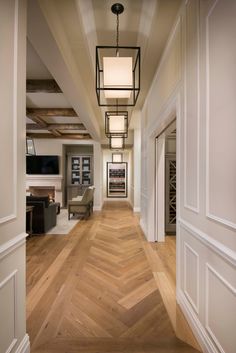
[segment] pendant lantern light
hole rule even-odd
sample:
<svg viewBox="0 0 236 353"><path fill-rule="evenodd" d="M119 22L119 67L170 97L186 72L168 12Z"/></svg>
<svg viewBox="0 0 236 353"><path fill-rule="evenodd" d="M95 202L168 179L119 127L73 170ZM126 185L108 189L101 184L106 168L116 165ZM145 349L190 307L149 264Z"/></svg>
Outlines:
<svg viewBox="0 0 236 353"><path fill-rule="evenodd" d="M116 15L117 20L116 41L116 46L96 46L96 92L99 106L116 106L117 104L116 100L119 99L118 106L135 106L140 90L140 47L126 46L119 46L119 15L125 10L122 4L117 3L112 5L111 9L112 13Z"/></svg>
<svg viewBox="0 0 236 353"><path fill-rule="evenodd" d="M123 137L119 137L113 136L111 137L110 138L110 149L115 149L119 150L120 149L124 149L125 146L124 139Z"/></svg>
<svg viewBox="0 0 236 353"><path fill-rule="evenodd" d="M109 111L105 112L105 133L108 138L113 137L111 136L122 137L128 137L128 112L126 111Z"/></svg>

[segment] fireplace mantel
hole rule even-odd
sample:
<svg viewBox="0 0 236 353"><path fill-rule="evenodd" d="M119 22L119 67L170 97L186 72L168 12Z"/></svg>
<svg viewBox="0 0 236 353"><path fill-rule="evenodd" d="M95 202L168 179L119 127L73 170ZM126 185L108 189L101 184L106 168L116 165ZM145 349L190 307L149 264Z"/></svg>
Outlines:
<svg viewBox="0 0 236 353"><path fill-rule="evenodd" d="M58 202L62 203L62 185L63 179L62 175L26 175L26 190L29 190L29 187L48 187L52 186L55 187L55 201Z"/></svg>

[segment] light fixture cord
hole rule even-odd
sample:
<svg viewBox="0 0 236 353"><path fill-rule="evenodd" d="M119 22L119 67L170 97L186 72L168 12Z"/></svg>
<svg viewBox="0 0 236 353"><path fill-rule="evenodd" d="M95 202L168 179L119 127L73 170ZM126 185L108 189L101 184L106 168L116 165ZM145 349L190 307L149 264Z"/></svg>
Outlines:
<svg viewBox="0 0 236 353"><path fill-rule="evenodd" d="M117 26L116 41L116 48L117 46L116 51L116 55L118 58L119 54L119 49L118 51L119 43L119 14L117 14Z"/></svg>

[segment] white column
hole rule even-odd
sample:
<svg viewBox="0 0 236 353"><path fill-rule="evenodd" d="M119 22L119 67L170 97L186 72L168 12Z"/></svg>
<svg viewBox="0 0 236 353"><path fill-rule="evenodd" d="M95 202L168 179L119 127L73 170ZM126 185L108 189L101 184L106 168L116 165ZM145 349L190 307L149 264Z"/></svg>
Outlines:
<svg viewBox="0 0 236 353"><path fill-rule="evenodd" d="M156 206L156 221L155 219L156 231L155 240L160 242L165 240L165 134L162 134L156 141L156 186L155 190Z"/></svg>
<svg viewBox="0 0 236 353"><path fill-rule="evenodd" d="M0 334L0 352L22 353L29 352L29 339L26 333L25 302L26 293L25 286L25 203L25 119L26 101L25 97L26 91L26 0L8 0L0 2L0 21L1 25L0 38L0 108L1 112L0 127L0 162L1 174L0 193L1 197L0 208L0 311L1 315Z"/></svg>
<svg viewBox="0 0 236 353"><path fill-rule="evenodd" d="M103 163L102 158L102 152L100 143L94 142L94 184L95 188L94 201L94 210L101 210L103 201L103 180L102 167Z"/></svg>

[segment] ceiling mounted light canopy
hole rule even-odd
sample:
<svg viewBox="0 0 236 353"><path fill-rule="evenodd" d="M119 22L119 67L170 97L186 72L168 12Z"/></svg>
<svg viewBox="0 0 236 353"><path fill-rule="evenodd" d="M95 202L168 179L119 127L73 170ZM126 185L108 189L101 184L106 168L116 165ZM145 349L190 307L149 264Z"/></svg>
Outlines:
<svg viewBox="0 0 236 353"><path fill-rule="evenodd" d="M140 47L126 46L119 46L119 15L125 10L122 4L117 3L111 6L112 11L117 17L116 46L96 46L96 92L99 106L116 106L117 104L116 100L119 99L118 106L135 106L140 90Z"/></svg>
<svg viewBox="0 0 236 353"><path fill-rule="evenodd" d="M124 139L123 137L119 137L113 136L111 137L110 138L110 149L124 149L125 143L124 144Z"/></svg>
<svg viewBox="0 0 236 353"><path fill-rule="evenodd" d="M107 111L105 114L105 132L106 136L110 138L110 137L114 136L119 137L128 137L128 112L126 111L116 111L118 112L112 111Z"/></svg>

